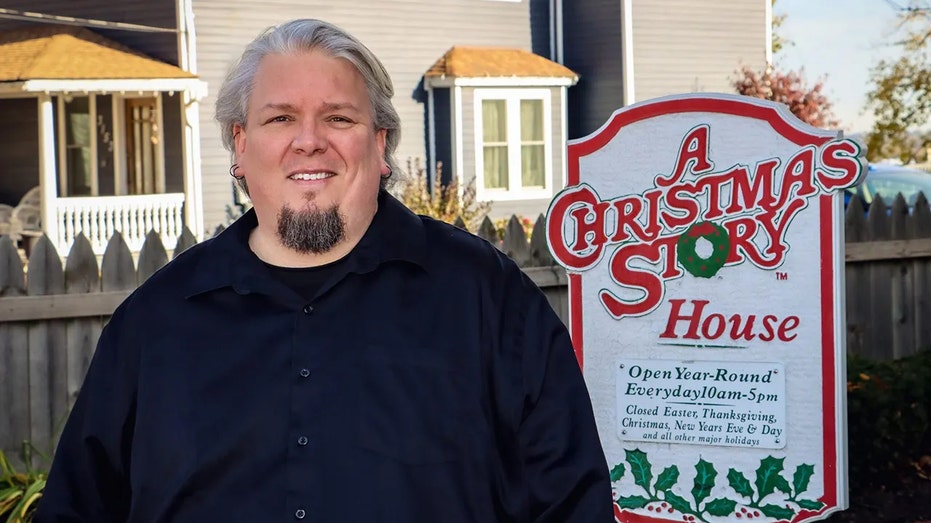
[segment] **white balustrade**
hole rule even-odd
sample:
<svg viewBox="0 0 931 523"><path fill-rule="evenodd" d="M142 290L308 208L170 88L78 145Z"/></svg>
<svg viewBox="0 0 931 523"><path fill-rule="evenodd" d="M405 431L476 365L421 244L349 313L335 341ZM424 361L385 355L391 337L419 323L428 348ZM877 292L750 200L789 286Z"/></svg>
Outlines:
<svg viewBox="0 0 931 523"><path fill-rule="evenodd" d="M184 193L169 193L152 195L60 198L55 200L59 226L59 236L56 247L60 253L69 253L75 238L81 231L88 238L95 253L102 254L114 232L120 232L130 250L135 253L140 250L149 231L154 230L159 234L166 249L173 250L184 227L183 211Z"/></svg>

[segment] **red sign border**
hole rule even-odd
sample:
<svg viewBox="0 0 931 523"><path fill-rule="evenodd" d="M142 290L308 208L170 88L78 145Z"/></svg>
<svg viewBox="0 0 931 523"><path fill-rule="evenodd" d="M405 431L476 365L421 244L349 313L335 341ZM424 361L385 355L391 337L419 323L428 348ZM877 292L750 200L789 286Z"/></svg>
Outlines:
<svg viewBox="0 0 931 523"><path fill-rule="evenodd" d="M773 107L732 98L722 98L703 96L663 99L632 106L615 112L607 123L592 135L569 143L567 150L568 169L567 186L579 185L580 181L580 159L599 150L612 140L623 127L658 116L678 113L701 112L735 115L766 121L780 135L800 146L813 144L819 146L831 140L829 136L811 134L791 124ZM835 263L831 227L821 226L820 232L822 331L822 378L823 446L825 491L821 500L826 506L818 512L800 511L792 521L800 521L817 514L831 512L838 508L837 439L838 415L834 396L837 387L834 321L835 303L834 299ZM580 274L568 273L570 323L570 331L578 363L584 370L584 351L582 321L582 282ZM834 213L833 195L820 195L818 199L820 224L830 224ZM636 514L624 513L630 517Z"/></svg>

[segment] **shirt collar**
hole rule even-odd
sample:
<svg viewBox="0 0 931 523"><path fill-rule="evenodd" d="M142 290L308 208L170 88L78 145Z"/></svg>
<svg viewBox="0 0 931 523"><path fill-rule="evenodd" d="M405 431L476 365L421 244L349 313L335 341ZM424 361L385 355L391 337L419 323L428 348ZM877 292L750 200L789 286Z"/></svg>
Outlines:
<svg viewBox="0 0 931 523"><path fill-rule="evenodd" d="M359 242L348 255L348 267L351 272L371 272L383 263L396 261L411 263L427 271L427 248L426 235L422 220L394 197L385 191L380 191L378 198L378 209L370 225ZM255 210L251 209L218 235L207 242L213 245L202 245L211 251L212 255L202 256L194 273L194 280L188 297L215 289L232 286L237 292L253 290L270 276L267 267L252 253L248 243L250 233L258 225Z"/></svg>

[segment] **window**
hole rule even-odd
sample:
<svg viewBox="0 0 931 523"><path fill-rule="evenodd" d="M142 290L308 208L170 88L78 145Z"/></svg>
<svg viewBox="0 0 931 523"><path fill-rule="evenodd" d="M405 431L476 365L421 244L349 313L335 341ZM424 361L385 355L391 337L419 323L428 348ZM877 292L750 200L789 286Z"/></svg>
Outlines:
<svg viewBox="0 0 931 523"><path fill-rule="evenodd" d="M156 96L85 96L59 95L58 99L57 118L59 183L61 197L158 194L165 191L160 98ZM109 129L116 130L112 138Z"/></svg>
<svg viewBox="0 0 931 523"><path fill-rule="evenodd" d="M157 101L156 97L146 98L127 99L125 103L126 135L127 191L130 195L153 194L158 193L158 171L157 160L160 156L159 143Z"/></svg>
<svg viewBox="0 0 931 523"><path fill-rule="evenodd" d="M96 194L96 177L94 171L94 145L92 141L92 103L88 96L63 99L61 106L61 112L63 124L64 167L63 171L64 179L63 185L65 196L88 196Z"/></svg>
<svg viewBox="0 0 931 523"><path fill-rule="evenodd" d="M552 184L550 94L546 89L483 89L475 92L476 163L477 187L480 199L512 199L549 197Z"/></svg>

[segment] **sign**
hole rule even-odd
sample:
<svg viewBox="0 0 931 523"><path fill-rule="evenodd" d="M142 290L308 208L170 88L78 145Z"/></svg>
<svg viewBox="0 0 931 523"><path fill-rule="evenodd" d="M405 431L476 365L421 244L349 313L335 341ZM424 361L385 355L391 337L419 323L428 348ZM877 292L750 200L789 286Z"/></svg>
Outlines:
<svg viewBox="0 0 931 523"><path fill-rule="evenodd" d="M847 507L842 202L839 192L859 182L867 170L860 145L836 132L820 130L800 122L782 105L740 96L699 94L661 98L620 109L594 134L569 143L569 186L554 198L547 215L547 239L553 257L569 271L570 323L573 340L591 394L599 431L613 473L615 518L621 522L812 521Z"/></svg>

